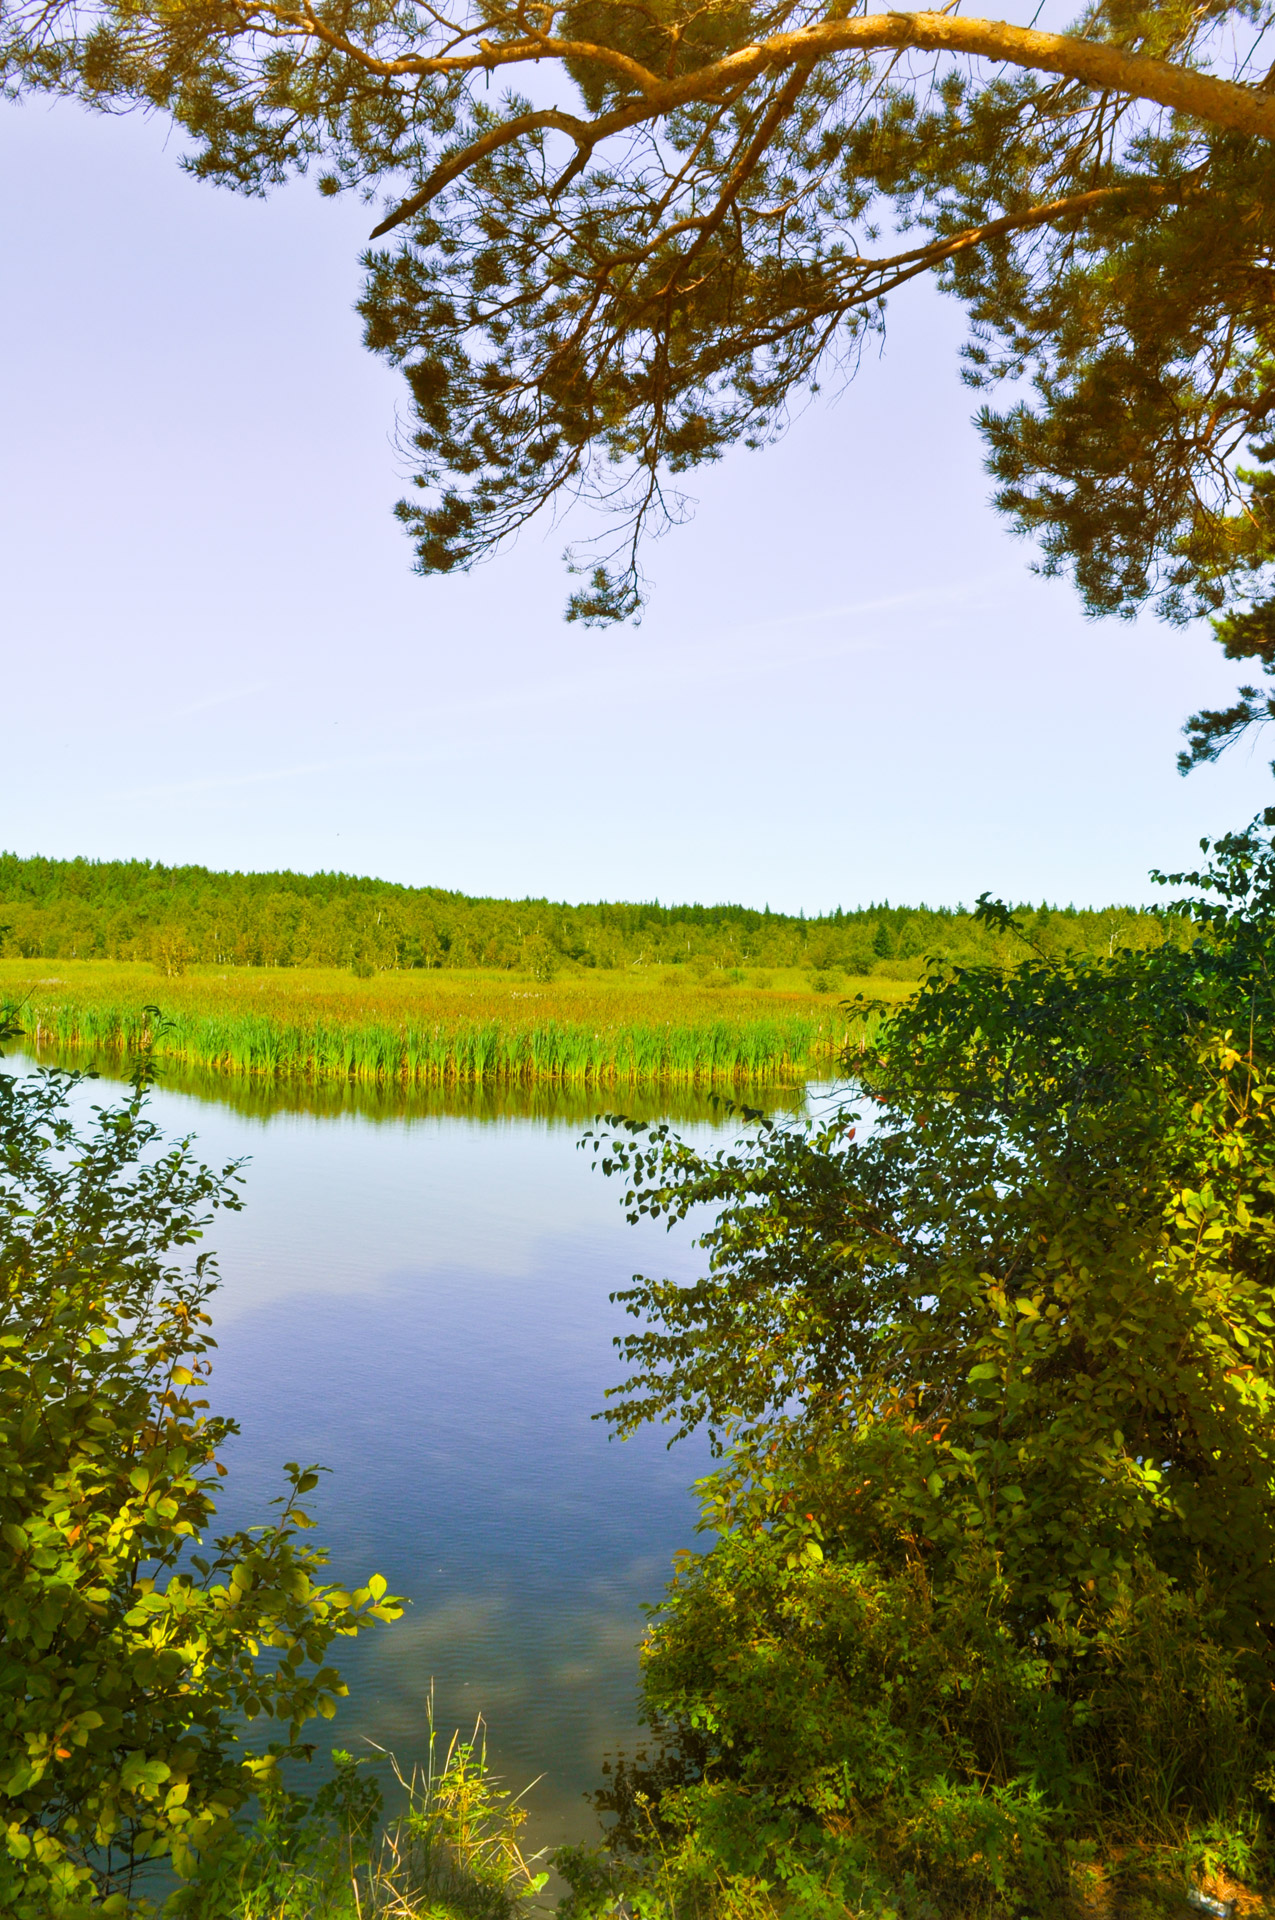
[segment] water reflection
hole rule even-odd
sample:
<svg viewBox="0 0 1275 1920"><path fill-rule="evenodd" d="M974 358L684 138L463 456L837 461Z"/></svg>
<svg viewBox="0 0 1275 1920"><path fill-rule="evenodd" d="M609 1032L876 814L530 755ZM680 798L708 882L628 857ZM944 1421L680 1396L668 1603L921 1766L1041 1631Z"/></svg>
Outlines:
<svg viewBox="0 0 1275 1920"><path fill-rule="evenodd" d="M338 1578L357 1580L376 1570L413 1602L404 1620L341 1654L351 1694L330 1734L348 1747L367 1737L394 1751L406 1770L424 1755L425 1707L433 1686L439 1726L468 1728L484 1712L497 1766L513 1786L544 1775L530 1797L537 1845L592 1832L586 1800L608 1750L635 1739L635 1656L644 1602L658 1599L674 1549L695 1542L690 1482L707 1467L705 1447L693 1440L668 1451L659 1432L614 1444L593 1416L621 1371L611 1340L631 1324L607 1298L639 1269L688 1280L700 1270L690 1230L624 1224L618 1187L594 1174L575 1141L599 1099L505 1093L403 1095L349 1088L332 1107L320 1090L166 1072L153 1103L166 1133L195 1133L205 1160L250 1156L244 1213L219 1219L212 1237L221 1259L213 1407L240 1419L221 1516L233 1526L260 1518L286 1458L330 1466L314 1508ZM733 1138L739 1123L693 1094L658 1101L692 1139ZM770 1105L794 1107L799 1096L777 1093Z"/></svg>
<svg viewBox="0 0 1275 1920"><path fill-rule="evenodd" d="M573 1125L591 1120L599 1111L618 1109L633 1118L670 1118L680 1123L719 1121L731 1105L748 1106L772 1113L801 1111L806 1095L805 1084L749 1086L733 1097L723 1091L681 1087L600 1088L543 1084L525 1087L492 1081L469 1085L425 1086L340 1079L314 1081L302 1076L226 1072L165 1060L160 1078L165 1087L257 1119L283 1113L396 1122L442 1116L492 1122L504 1120L541 1120ZM125 1071L119 1052L41 1047L31 1055L40 1064L98 1073L109 1081L121 1080Z"/></svg>

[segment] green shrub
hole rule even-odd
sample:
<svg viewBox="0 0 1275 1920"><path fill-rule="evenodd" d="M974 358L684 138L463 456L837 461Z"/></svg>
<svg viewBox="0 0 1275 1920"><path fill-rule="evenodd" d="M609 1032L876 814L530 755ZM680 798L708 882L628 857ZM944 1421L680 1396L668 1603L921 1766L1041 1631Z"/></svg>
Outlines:
<svg viewBox="0 0 1275 1920"><path fill-rule="evenodd" d="M762 1120L733 1149L702 1155L660 1127L621 1123L599 1142L604 1168L627 1176L629 1213L675 1219L711 1207L707 1276L692 1287L647 1280L620 1298L648 1324L624 1343L635 1369L608 1416L624 1431L650 1419L709 1426L724 1460L702 1488L710 1551L686 1556L649 1633L643 1668L647 1708L670 1742L661 1768L623 1770L609 1801L621 1817L614 1846L666 1909L991 1916L1065 1912L1086 1867L1182 1892L1185 1875L1224 1870L1251 1884L1270 1874L1275 1625L1275 852L1252 833L1221 842L1196 904L1196 944L938 973L854 1065L876 1119L864 1135L849 1112L809 1127Z"/></svg>
<svg viewBox="0 0 1275 1920"><path fill-rule="evenodd" d="M166 1911L179 1920L359 1920L359 1882L365 1883L383 1807L380 1787L349 1753L335 1749L332 1778L311 1796L288 1789L276 1773L261 1785L258 1816L249 1828L240 1830L210 1858L200 1862L188 1884L169 1901Z"/></svg>
<svg viewBox="0 0 1275 1920"><path fill-rule="evenodd" d="M227 1835L231 1818L284 1754L306 1753L298 1738L307 1719L331 1714L343 1684L325 1658L334 1639L398 1614L379 1576L354 1595L320 1580L325 1556L298 1539L311 1523L301 1504L318 1474L291 1463L277 1515L264 1526L227 1535L199 1551L214 1514L218 1446L236 1429L201 1398L212 1343L206 1306L217 1276L208 1252L182 1264L215 1207L238 1207L236 1166L213 1171L193 1160L188 1142L165 1143L147 1116L145 1070L127 1100L75 1121L79 1076L0 1074L0 1532L6 1548L0 1563L0 1910L18 1920L126 1911L145 1864L165 1860L182 1875ZM238 1743L240 1725L261 1715L279 1724L279 1737L251 1755Z"/></svg>

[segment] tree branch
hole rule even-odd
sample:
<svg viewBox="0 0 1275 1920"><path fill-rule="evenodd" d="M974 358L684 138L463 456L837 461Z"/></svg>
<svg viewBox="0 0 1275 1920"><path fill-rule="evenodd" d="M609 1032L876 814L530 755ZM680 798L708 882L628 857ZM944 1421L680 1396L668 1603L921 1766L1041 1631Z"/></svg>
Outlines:
<svg viewBox="0 0 1275 1920"><path fill-rule="evenodd" d="M596 130L597 123L588 123L555 108L528 112L502 123L442 162L431 173L418 191L397 207L371 231L370 239L377 239L423 209L436 194L482 159L532 131L549 128L567 133L582 148L605 135ZM614 121L617 116L610 115L603 118Z"/></svg>
<svg viewBox="0 0 1275 1920"><path fill-rule="evenodd" d="M808 70L821 60L844 52L911 49L969 55L1056 75L1106 91L1164 106L1229 131L1275 140L1275 95L1261 89L1075 36L1046 33L1005 23L929 13L884 13L828 22L771 37L675 80L661 78L610 47L545 35L504 44L484 39L477 53L380 59L316 22L279 9L275 15L334 45L367 68L383 75L454 75L550 59L597 62L618 71L636 86L641 96L587 122L556 108L526 114L495 128L436 168L421 188L389 214L372 232L376 239L419 211L437 192L490 153L540 127L567 132L583 155L607 137L696 101L709 101L737 93L769 68L792 66Z"/></svg>

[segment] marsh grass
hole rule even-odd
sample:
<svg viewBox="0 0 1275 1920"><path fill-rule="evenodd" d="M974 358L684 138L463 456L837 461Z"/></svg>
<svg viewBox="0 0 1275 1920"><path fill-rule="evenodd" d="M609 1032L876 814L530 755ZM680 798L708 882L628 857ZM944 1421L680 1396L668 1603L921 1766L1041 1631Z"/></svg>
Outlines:
<svg viewBox="0 0 1275 1920"><path fill-rule="evenodd" d="M310 1799L279 1786L265 1796L259 1821L172 1898L164 1912L176 1920L513 1920L529 1911L550 1876L521 1846L527 1814L520 1795L506 1791L489 1769L482 1718L467 1741L454 1733L440 1761L436 1733L431 1722L427 1763L408 1779L389 1760L405 1802L405 1810L383 1827L380 1788L348 1753L335 1752L335 1778Z"/></svg>
<svg viewBox="0 0 1275 1920"><path fill-rule="evenodd" d="M126 1057L153 1045L156 1057L220 1072L330 1082L427 1086L706 1086L775 1083L833 1070L846 1045L870 1037L879 1014L857 1015L842 1001L814 993L796 971L773 987L750 984L748 973L666 987L664 969L543 981L494 971L386 972L365 981L337 969L193 969L161 979L148 963L0 961L0 992L22 1003L21 1025L34 1046ZM908 985L846 980L846 996L861 988L894 1000L908 997Z"/></svg>

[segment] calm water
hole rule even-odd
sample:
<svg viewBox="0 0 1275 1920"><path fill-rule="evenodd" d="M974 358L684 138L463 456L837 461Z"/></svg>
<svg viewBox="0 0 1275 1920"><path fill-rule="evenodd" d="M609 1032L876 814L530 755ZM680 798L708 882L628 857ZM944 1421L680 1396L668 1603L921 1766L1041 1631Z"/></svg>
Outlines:
<svg viewBox="0 0 1275 1920"><path fill-rule="evenodd" d="M706 1448L695 1439L668 1450L657 1432L620 1444L592 1417L621 1371L610 1340L628 1324L607 1298L638 1270L689 1279L699 1271L689 1231L625 1225L618 1184L593 1173L576 1143L593 1110L591 1100L478 1098L458 1112L426 1099L307 1097L303 1112L277 1092L209 1078L176 1086L170 1074L154 1096L154 1114L168 1133L197 1133L199 1156L211 1162L250 1155L244 1213L219 1217L211 1234L224 1279L213 1306L218 1343L212 1405L240 1420L220 1515L236 1526L263 1517L285 1459L323 1462L333 1470L309 1502L337 1577L354 1584L376 1570L412 1602L403 1620L338 1649L351 1697L321 1740L355 1747L366 1737L393 1751L406 1769L422 1755L429 1690L444 1734L483 1713L499 1772L514 1787L544 1775L530 1795L535 1845L591 1835L595 1824L585 1799L607 1753L635 1741L635 1653L644 1602L659 1598L673 1550L695 1542L691 1481L706 1468ZM688 1138L732 1137L737 1130L703 1101L672 1110Z"/></svg>

